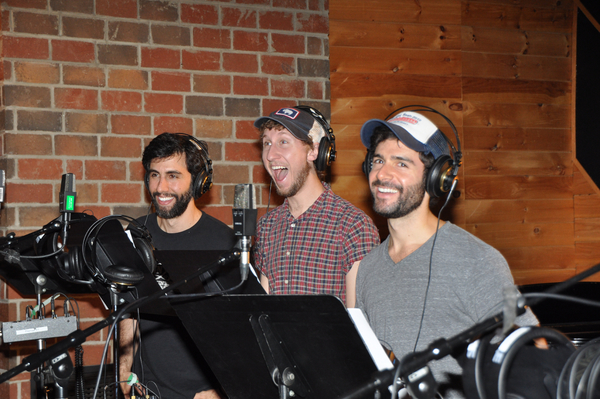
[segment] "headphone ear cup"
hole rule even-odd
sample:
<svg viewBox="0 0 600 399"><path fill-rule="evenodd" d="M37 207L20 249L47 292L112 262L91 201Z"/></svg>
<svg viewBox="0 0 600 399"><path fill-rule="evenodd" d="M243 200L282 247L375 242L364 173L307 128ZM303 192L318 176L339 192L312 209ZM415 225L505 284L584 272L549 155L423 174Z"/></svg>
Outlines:
<svg viewBox="0 0 600 399"><path fill-rule="evenodd" d="M317 171L326 171L327 166L331 164L332 145L328 137L323 137L320 141L319 147L319 151L316 161L315 159L315 164Z"/></svg>
<svg viewBox="0 0 600 399"><path fill-rule="evenodd" d="M426 190L431 198L439 198L449 191L456 176L452 174L454 163L451 157L447 155L442 155L435 161L430 170L426 180Z"/></svg>
<svg viewBox="0 0 600 399"><path fill-rule="evenodd" d="M134 285L139 283L143 280L144 276L143 272L140 271L131 267L120 265L113 265L105 268L103 272L105 278L110 282L121 285Z"/></svg>
<svg viewBox="0 0 600 399"><path fill-rule="evenodd" d="M366 154L365 159L362 164L362 169L363 171L368 181L370 172L372 169L373 157L373 153L369 150L368 149Z"/></svg>
<svg viewBox="0 0 600 399"><path fill-rule="evenodd" d="M82 256L80 247L69 247L69 252L64 254L64 257L62 257L62 266L63 270L66 274L75 278L75 279L82 280L84 279L84 272Z"/></svg>
<svg viewBox="0 0 600 399"><path fill-rule="evenodd" d="M134 237L133 242L137 252L150 272L150 273L154 273L156 269L156 261L153 254L153 250L154 250L153 246L147 239L139 237Z"/></svg>

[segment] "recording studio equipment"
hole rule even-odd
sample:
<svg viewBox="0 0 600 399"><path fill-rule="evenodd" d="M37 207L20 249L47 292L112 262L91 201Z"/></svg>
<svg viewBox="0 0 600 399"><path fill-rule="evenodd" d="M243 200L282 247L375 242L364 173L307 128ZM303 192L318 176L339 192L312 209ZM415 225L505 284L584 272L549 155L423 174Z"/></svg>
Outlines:
<svg viewBox="0 0 600 399"><path fill-rule="evenodd" d="M59 211L62 216L63 233L62 236L62 245L66 245L67 241L67 234L71 215L75 209L75 201L76 197L75 184L75 175L72 173L67 173L62 175L59 197Z"/></svg>
<svg viewBox="0 0 600 399"><path fill-rule="evenodd" d="M202 168L196 176L192 176L193 180L192 183L192 191L194 199L198 199L212 187L213 175L212 161L209 155L207 143L194 137L194 136L182 133L172 133L181 137L186 138L193 147L198 150L200 156L203 164ZM146 188L151 195L149 184L150 175L147 170L145 177L145 182Z"/></svg>
<svg viewBox="0 0 600 399"><path fill-rule="evenodd" d="M455 180L457 179L458 171L462 161L462 153L460 139L456 127L450 119L438 111L430 107L422 105L409 105L395 110L385 118L386 122L394 120L389 118L401 111L420 112L428 112L437 114L444 118L448 123L453 131L456 138L458 150L453 144L451 140L438 128L439 132L451 150L451 155L444 154L438 157L432 165L426 178L426 190L431 198L439 198L449 192ZM368 148L365 160L362 166L363 170L368 180L373 162L373 154L372 149Z"/></svg>
<svg viewBox="0 0 600 399"><path fill-rule="evenodd" d="M302 110L311 114L311 116L321 125L326 135L320 140L319 147L319 153L314 163L317 171L325 171L327 167L331 165L331 163L335 161L337 153L336 151L335 138L333 130L322 113L315 108L305 105L300 105L293 107Z"/></svg>
<svg viewBox="0 0 600 399"><path fill-rule="evenodd" d="M234 236L239 237L239 243L241 252L240 263L240 270L242 281L246 280L249 274L251 241L251 237L256 235L257 212L256 205L256 196L255 187L251 184L239 184L235 186L234 203L232 211L233 215Z"/></svg>
<svg viewBox="0 0 600 399"><path fill-rule="evenodd" d="M0 203L4 202L5 194L5 172L4 170L0 170Z"/></svg>

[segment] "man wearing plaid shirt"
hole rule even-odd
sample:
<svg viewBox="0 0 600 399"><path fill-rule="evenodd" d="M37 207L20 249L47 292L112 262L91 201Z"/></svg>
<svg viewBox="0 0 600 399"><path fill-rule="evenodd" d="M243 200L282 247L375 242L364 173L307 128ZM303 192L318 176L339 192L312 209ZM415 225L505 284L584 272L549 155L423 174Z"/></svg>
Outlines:
<svg viewBox="0 0 600 399"><path fill-rule="evenodd" d="M369 251L380 243L378 232L371 219L363 212L345 200L333 193L329 185L320 180L317 167L321 172L332 159L323 160L334 149L330 148L326 152L324 146L333 146L333 135L326 132L329 126L320 113L311 107L286 107L256 120L254 124L261 133L263 164L273 180L279 195L285 197L284 203L261 218L258 223L254 254L255 265L261 273L261 283L267 292L273 294L330 294L336 296L349 305L354 305L354 287L349 287L350 298L346 296L346 285L347 275L352 269Z"/></svg>

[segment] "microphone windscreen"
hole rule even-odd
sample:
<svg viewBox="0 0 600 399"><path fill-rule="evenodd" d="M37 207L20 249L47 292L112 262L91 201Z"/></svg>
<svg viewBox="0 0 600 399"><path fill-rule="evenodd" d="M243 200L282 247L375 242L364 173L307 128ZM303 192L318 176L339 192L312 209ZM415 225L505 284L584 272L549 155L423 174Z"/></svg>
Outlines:
<svg viewBox="0 0 600 399"><path fill-rule="evenodd" d="M5 184L5 170L0 170L0 202L4 202Z"/></svg>
<svg viewBox="0 0 600 399"><path fill-rule="evenodd" d="M251 184L239 184L235 186L234 203L233 208L240 209L256 209L256 200L255 187Z"/></svg>

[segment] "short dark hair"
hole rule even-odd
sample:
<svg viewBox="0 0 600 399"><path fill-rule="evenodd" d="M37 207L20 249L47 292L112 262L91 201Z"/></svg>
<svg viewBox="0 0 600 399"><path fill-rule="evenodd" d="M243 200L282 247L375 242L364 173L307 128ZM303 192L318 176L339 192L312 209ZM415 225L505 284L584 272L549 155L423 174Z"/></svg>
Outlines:
<svg viewBox="0 0 600 399"><path fill-rule="evenodd" d="M386 140L391 139L399 140L392 130L386 126L382 125L375 128L371 137L370 142L370 149L371 153L374 153L378 145L382 142ZM430 170L433 165L435 161L433 154L426 154L423 152L418 152L420 160L424 163L424 177L428 175Z"/></svg>
<svg viewBox="0 0 600 399"><path fill-rule="evenodd" d="M167 159L175 155L185 155L187 169L192 177L192 182L198 176L200 172L206 168L205 161L205 157L209 155L206 149L206 154L202 154L201 150L199 149L192 136L182 133L167 133L165 132L157 136L148 144L143 153L142 162L145 172L148 172L152 161Z"/></svg>

